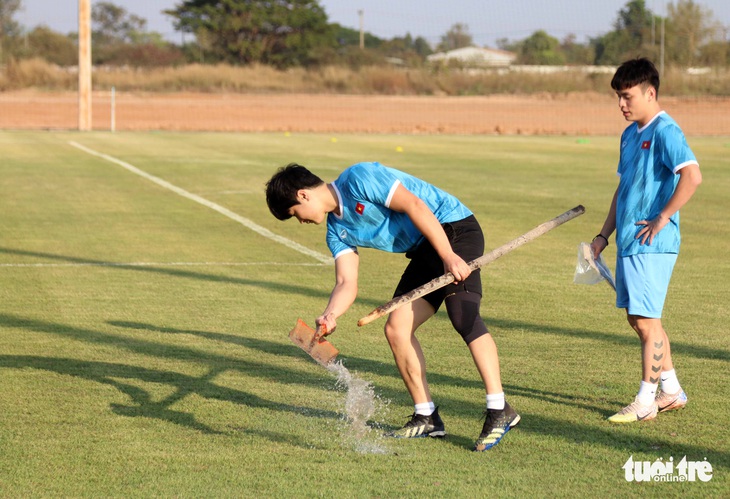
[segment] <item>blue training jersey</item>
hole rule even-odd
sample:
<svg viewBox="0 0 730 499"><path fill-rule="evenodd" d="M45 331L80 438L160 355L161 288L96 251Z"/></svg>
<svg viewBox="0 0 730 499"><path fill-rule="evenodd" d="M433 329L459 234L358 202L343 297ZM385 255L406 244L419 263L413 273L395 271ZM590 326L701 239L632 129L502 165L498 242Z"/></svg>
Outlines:
<svg viewBox="0 0 730 499"><path fill-rule="evenodd" d="M655 116L650 123L641 128L635 123L626 128L622 135L618 173L620 177L616 207L616 243L619 258L644 253L679 253L681 239L679 225L679 212L674 213L667 224L656 236L650 246L647 241L643 246L635 236L643 227L635 224L640 220L651 220L657 217L675 191L679 178L678 171L689 164L698 164L679 126L669 115L662 111Z"/></svg>
<svg viewBox="0 0 730 499"><path fill-rule="evenodd" d="M423 200L442 224L464 219L473 213L455 197L418 178L375 162L365 162L356 164L348 168L332 183L338 197L340 214L329 213L327 220L327 244L334 258L348 252L356 251L357 247L367 247L395 253L403 253L414 249L425 239L406 214L394 211L389 208L392 197L398 186L402 185L417 197Z"/></svg>

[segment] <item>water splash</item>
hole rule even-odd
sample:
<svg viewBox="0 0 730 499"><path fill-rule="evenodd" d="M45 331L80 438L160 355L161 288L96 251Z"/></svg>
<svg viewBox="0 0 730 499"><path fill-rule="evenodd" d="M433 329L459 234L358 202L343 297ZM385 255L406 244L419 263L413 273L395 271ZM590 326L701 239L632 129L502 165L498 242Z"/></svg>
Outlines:
<svg viewBox="0 0 730 499"><path fill-rule="evenodd" d="M367 424L373 418L387 405L383 404L381 399L376 396L372 385L351 372L343 365L341 360L327 365L328 371L337 377L336 385L345 391L344 414L348 427L344 437L354 446L356 451L363 453L372 453L379 454L388 452L382 441L382 437L378 431L377 424L374 428Z"/></svg>

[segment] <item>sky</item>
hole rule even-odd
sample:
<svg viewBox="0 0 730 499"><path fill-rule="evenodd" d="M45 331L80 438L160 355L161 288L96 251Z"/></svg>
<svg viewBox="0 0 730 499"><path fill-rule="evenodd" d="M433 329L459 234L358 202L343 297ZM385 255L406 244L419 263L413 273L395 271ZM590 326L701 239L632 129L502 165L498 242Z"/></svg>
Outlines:
<svg viewBox="0 0 730 499"><path fill-rule="evenodd" d="M475 44L496 48L498 39L507 39L513 41L521 40L541 29L561 40L573 33L579 43L585 43L588 39L611 31L620 11L629 0L438 0L320 0L331 22L359 30L361 10L364 30L385 39L411 34L414 38L421 36L434 46L455 23L466 24ZM43 24L60 33L77 32L78 0L21 0L22 9L15 17L27 30ZM106 0L146 20L148 30L160 33L167 39L177 43L182 41L182 35L173 29L171 17L163 14L163 10L173 8L183 0ZM711 10L715 20L727 28L730 35L730 0L694 0L700 5ZM666 15L668 2L661 0L645 0L646 7L659 15Z"/></svg>

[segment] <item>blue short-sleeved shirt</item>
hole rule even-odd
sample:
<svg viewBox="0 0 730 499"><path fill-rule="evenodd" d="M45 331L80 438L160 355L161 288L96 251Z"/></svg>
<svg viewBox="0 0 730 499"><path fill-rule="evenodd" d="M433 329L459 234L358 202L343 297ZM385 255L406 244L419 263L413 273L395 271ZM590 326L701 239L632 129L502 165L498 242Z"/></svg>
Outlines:
<svg viewBox="0 0 730 499"><path fill-rule="evenodd" d="M473 213L455 197L422 180L398 170L387 167L375 162L365 162L356 164L348 168L332 183L338 196L340 215L329 213L327 219L327 244L334 258L348 252L353 252L359 247L373 248L394 253L402 253L414 249L425 239L406 214L394 211L389 208L392 197L397 187L401 185L426 203L441 224L464 219Z"/></svg>
<svg viewBox="0 0 730 499"><path fill-rule="evenodd" d="M679 126L669 115L662 111L655 116L650 123L641 128L635 123L626 128L622 135L618 173L620 177L616 208L616 240L618 257L647 253L678 253L681 240L679 226L679 212L674 214L667 225L657 234L650 246L647 241L643 246L635 236L642 227L635 225L637 221L654 219L666 205L676 188L679 178L678 171L685 166L698 163Z"/></svg>

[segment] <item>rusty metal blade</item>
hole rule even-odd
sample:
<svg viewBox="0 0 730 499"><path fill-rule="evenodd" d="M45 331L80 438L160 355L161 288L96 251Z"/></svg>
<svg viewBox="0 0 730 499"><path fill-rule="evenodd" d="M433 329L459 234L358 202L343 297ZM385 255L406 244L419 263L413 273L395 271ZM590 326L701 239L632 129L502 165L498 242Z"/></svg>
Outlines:
<svg viewBox="0 0 730 499"><path fill-rule="evenodd" d="M316 338L316 332L305 323L302 319L298 319L296 326L289 332L289 336L292 342L309 354L313 359L323 366L326 366L334 361L339 352L333 345L322 337Z"/></svg>

